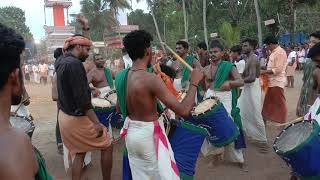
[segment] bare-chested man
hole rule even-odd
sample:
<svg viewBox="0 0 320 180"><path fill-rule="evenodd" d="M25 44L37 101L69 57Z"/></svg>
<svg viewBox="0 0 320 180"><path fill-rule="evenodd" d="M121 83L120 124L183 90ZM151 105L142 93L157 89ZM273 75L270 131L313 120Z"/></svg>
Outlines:
<svg viewBox="0 0 320 180"><path fill-rule="evenodd" d="M171 65L176 72L176 77L174 81L175 88L179 91L183 90L188 88L188 83L190 76L190 72L180 61L176 60ZM189 48L189 44L187 42L183 41L178 41L176 44L176 50L177 54L185 60L188 64L194 68L201 68L201 65L199 61L198 61L190 55L188 55Z"/></svg>
<svg viewBox="0 0 320 180"><path fill-rule="evenodd" d="M125 121L122 135L126 136L125 140L128 153L129 161L133 179L165 179L176 180L180 179L177 167L170 144L164 132L163 126L158 120L158 115L156 107L157 100L159 100L167 107L172 110L177 114L184 117L188 115L193 107L197 88L199 82L203 77L203 73L196 69L191 73L190 84L188 93L183 101L180 104L175 97L168 89L160 78L155 74L147 72L147 66L152 62L152 51L151 44L152 38L150 34L142 30L133 31L126 36L123 41L126 49L130 57L133 61L133 65L131 69L125 69L118 73L116 77L116 86L118 101L121 112L126 119Z"/></svg>
<svg viewBox="0 0 320 180"><path fill-rule="evenodd" d="M25 44L21 35L17 34L11 29L0 24L0 54L1 52L0 65L1 69L0 76L0 145L0 179L7 180L34 180L38 169L32 145L28 136L23 132L12 127L9 121L10 115L10 106L20 103L23 91L23 85L22 72L20 66L20 55L24 49Z"/></svg>
<svg viewBox="0 0 320 180"><path fill-rule="evenodd" d="M232 101L236 102L237 96L237 92L232 93L232 89L236 90L239 87L243 86L244 83L239 73L236 68L231 62L222 60L223 56L224 56L223 47L218 41L214 40L211 44L209 50L209 56L211 64L205 68L205 75L207 90L205 97L217 96L224 105L226 109L230 116L232 110L237 108L236 106L232 106ZM244 162L243 153L242 155L242 148L246 147L244 145L235 149L234 143L231 144L226 146L225 153L226 158L232 162L238 163L242 166ZM237 121L241 123L241 119ZM240 127L240 124L235 123ZM235 122L237 120L233 119Z"/></svg>
<svg viewBox="0 0 320 180"><path fill-rule="evenodd" d="M254 50L257 44L255 40L251 39L246 39L242 41L242 51L246 56L245 60L246 62L245 68L242 77L245 83L243 89L242 93L239 99L239 107L241 110L241 116L244 129L246 136L251 139L256 141L264 147L266 147L267 141L266 135L265 126L261 113L262 108L261 95L261 90L259 77L260 75L260 66L258 58L254 53Z"/></svg>

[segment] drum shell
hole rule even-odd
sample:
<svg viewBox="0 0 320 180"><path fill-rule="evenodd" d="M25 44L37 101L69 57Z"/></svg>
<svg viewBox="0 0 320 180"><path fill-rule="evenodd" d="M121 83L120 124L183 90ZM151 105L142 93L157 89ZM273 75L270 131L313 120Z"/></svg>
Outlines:
<svg viewBox="0 0 320 180"><path fill-rule="evenodd" d="M24 130L25 134L26 133L31 139L35 129L35 127L34 123L28 118L23 116L10 116L13 117L21 119L21 121L25 121L28 122L28 123L30 127L28 130ZM13 125L12 126L16 128L18 128Z"/></svg>
<svg viewBox="0 0 320 180"><path fill-rule="evenodd" d="M115 107L111 107L105 108L96 107L95 106L94 111L96 114L101 124L102 123L105 127L109 128L109 116L115 111Z"/></svg>
<svg viewBox="0 0 320 180"><path fill-rule="evenodd" d="M309 137L302 143L290 151L284 152L278 150L275 144L276 144L277 140L285 131L281 132L276 139L274 143L274 149L275 151L286 163L290 165L294 172L296 174L302 178L303 179L320 179L320 155L319 157L320 151L320 128L317 122L316 121L312 121L313 125L313 130ZM309 122L298 122L301 123L311 123ZM290 126L285 129L292 127Z"/></svg>
<svg viewBox="0 0 320 180"><path fill-rule="evenodd" d="M236 140L240 133L238 128L232 119L227 112L225 108L222 103L219 102L206 112L197 116L191 116L193 117L188 119L188 120L197 125L199 125L206 128L207 129L210 143L216 147L222 147L231 143Z"/></svg>
<svg viewBox="0 0 320 180"><path fill-rule="evenodd" d="M207 130L204 128L184 122L180 122L176 124L176 127L169 137L169 141L171 145L174 155L180 174L181 179L189 179L193 177L195 173L195 169L198 156L202 145L204 140L207 135Z"/></svg>

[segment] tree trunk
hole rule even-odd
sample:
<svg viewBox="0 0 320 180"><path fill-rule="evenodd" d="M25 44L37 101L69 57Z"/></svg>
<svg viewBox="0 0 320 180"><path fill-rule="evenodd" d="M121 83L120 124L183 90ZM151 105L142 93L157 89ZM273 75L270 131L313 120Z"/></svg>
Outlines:
<svg viewBox="0 0 320 180"><path fill-rule="evenodd" d="M151 8L151 13L154 23L156 30L157 35L160 42L161 47L163 50L164 54L166 54L166 50L163 44L161 43L163 42L161 37L159 29L157 23L153 10Z"/></svg>
<svg viewBox="0 0 320 180"><path fill-rule="evenodd" d="M203 26L204 30L204 34L205 42L207 46L208 49L208 36L207 29L206 14L206 4L207 6L206 0L203 0L203 24L204 28Z"/></svg>
<svg viewBox="0 0 320 180"><path fill-rule="evenodd" d="M256 13L257 21L258 37L259 46L262 46L262 30L261 19L259 7L258 0L254 0L255 9Z"/></svg>
<svg viewBox="0 0 320 180"><path fill-rule="evenodd" d="M185 39L188 43L188 29L187 20L186 9L185 0L182 0L183 5L183 9L184 21L184 25L185 35Z"/></svg>

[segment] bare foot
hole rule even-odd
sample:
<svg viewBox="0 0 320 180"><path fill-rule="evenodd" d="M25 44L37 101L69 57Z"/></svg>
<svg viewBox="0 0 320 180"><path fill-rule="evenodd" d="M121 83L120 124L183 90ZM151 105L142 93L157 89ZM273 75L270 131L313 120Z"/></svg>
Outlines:
<svg viewBox="0 0 320 180"><path fill-rule="evenodd" d="M245 172L248 172L249 171L247 165L244 163L237 163L240 168Z"/></svg>

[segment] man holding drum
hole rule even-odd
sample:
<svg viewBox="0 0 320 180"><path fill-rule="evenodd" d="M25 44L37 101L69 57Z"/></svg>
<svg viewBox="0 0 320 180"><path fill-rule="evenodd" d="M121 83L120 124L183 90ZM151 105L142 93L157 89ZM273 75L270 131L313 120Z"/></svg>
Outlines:
<svg viewBox="0 0 320 180"><path fill-rule="evenodd" d="M175 97L168 89L162 80L155 74L147 72L147 68L150 64L152 60L152 51L151 44L152 38L150 34L143 30L138 30L130 32L123 40L124 45L130 57L133 61L133 66L129 69L125 69L118 73L116 77L116 87L119 106L122 114L126 119L122 131L122 136L126 136L126 144L133 180L150 179L165 179L176 180L180 179L178 170L170 144L164 132L163 126L158 120L158 115L156 107L157 100L159 100L167 107L171 109L177 114L184 117L188 116L194 105L195 96L198 84L203 79L203 73L196 68L191 74L189 90L187 96L180 104Z"/></svg>
<svg viewBox="0 0 320 180"><path fill-rule="evenodd" d="M243 80L241 76L234 65L228 61L222 59L224 55L223 48L219 41L215 40L211 43L209 50L209 56L211 64L205 68L205 75L207 91L205 97L215 96L219 98L220 102L222 102L228 113L233 119L238 126L241 131L241 119L235 119L235 115L236 110L237 92L233 93L232 88L236 89L244 84ZM238 163L243 168L244 160L242 149L245 146L241 144L236 150L234 142L229 145L225 147L225 157L232 162ZM215 153L218 150L214 149Z"/></svg>
<svg viewBox="0 0 320 180"><path fill-rule="evenodd" d="M0 59L0 65L1 69L0 74L0 99L1 103L0 108L0 157L0 179L8 179L12 180L21 179L31 180L35 178L38 169L32 144L29 137L25 133L13 128L9 122L10 114L10 106L19 104L22 98L23 86L22 72L20 66L20 55L24 49L25 44L22 36L16 33L15 31L0 24L0 52L2 55Z"/></svg>
<svg viewBox="0 0 320 180"><path fill-rule="evenodd" d="M186 90L188 87L188 83L190 76L190 71L185 67L183 65L180 61L175 60L172 64L172 68L176 71L176 76L174 80L174 84L177 91ZM181 41L183 40L176 42L176 51L179 56L185 60L188 64L194 68L201 68L201 66L200 62L190 55L188 55L189 48L189 44L185 41Z"/></svg>

